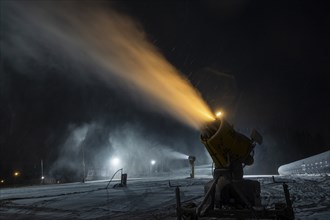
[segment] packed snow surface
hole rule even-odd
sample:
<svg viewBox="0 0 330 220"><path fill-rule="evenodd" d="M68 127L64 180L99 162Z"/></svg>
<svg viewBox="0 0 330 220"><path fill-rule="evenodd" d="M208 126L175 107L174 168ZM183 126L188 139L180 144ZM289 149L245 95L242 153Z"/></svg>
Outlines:
<svg viewBox="0 0 330 220"><path fill-rule="evenodd" d="M182 170L177 172L145 178L130 178L128 172L128 178L127 187L121 187L113 188L114 184L118 183L118 180L111 183L108 189L105 189L109 181L91 181L84 183L76 183L32 186L0 189L0 219L175 219L175 186L179 184L181 192L181 200L184 204L189 202L199 203L202 201L204 193L204 184L208 182L211 178L211 172L209 167L205 166L201 166L196 169L196 179L187 178L189 175L189 170ZM292 199L296 219L330 219L330 176L275 176L275 181L284 181L288 184ZM273 182L272 176L247 176L244 178L254 179L260 181L262 189L261 193L263 205L273 209L274 202L285 202L282 184Z"/></svg>

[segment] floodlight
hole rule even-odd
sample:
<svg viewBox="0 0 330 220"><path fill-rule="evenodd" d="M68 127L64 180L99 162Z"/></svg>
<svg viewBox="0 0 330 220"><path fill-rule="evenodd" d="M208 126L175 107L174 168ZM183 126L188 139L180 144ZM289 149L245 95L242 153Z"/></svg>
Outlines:
<svg viewBox="0 0 330 220"><path fill-rule="evenodd" d="M112 158L111 163L114 167L115 166L119 165L120 161L121 160L117 157L113 157L115 158Z"/></svg>

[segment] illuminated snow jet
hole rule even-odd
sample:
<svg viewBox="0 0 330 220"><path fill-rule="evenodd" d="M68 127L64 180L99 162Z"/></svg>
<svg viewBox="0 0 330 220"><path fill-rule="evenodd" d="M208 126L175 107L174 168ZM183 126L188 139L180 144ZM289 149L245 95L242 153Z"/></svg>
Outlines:
<svg viewBox="0 0 330 220"><path fill-rule="evenodd" d="M153 44L149 42L138 24L130 18L111 9L104 9L100 6L96 6L89 4L74 5L70 3L45 3L37 1L32 4L6 4L10 10L7 15L11 20L22 32L14 37L14 44L19 43L23 53L36 59L41 59L35 46L47 47L51 51L58 51L73 60L78 61L79 65L93 66L94 72L109 85L118 88L118 84L140 102L147 102L150 109L168 114L190 126L198 129L204 123L213 119L213 115L208 106L186 78L181 75L162 55Z"/></svg>
<svg viewBox="0 0 330 220"><path fill-rule="evenodd" d="M188 166L188 156L182 153L175 151L168 146L162 144L152 137L145 138L145 135L138 126L131 124L127 124L112 132L111 133L109 139L109 145L111 145L113 149L112 154L110 160L114 156L120 158L120 167L117 166L116 169L110 167L111 172L115 172L118 168L122 168L129 171L130 175L136 176L143 175L150 171L150 165L160 166L159 167L162 172L164 168L169 170L173 169L177 169L178 167L182 167L182 163L180 163L183 159L187 160L186 166ZM107 169L110 163L106 162L103 169ZM181 146L185 143L179 143ZM186 146L183 147L187 148Z"/></svg>
<svg viewBox="0 0 330 220"><path fill-rule="evenodd" d="M160 151L161 151L162 154L166 155L171 158L176 159L183 159L188 160L188 158L189 156L185 154L178 152L168 148L169 147L164 146L164 147L162 146Z"/></svg>

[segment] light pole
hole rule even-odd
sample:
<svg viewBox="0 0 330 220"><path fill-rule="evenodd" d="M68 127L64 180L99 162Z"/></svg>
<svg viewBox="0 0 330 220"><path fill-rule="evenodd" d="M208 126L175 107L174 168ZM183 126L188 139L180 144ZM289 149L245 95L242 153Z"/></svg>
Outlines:
<svg viewBox="0 0 330 220"><path fill-rule="evenodd" d="M157 163L156 162L155 160L151 160L150 163L150 176L153 170L153 166Z"/></svg>
<svg viewBox="0 0 330 220"><path fill-rule="evenodd" d="M41 184L45 183L44 182L43 168L43 160L41 160Z"/></svg>
<svg viewBox="0 0 330 220"><path fill-rule="evenodd" d="M16 179L20 176L20 172L19 171L15 171L13 174L14 178L14 187L17 182Z"/></svg>
<svg viewBox="0 0 330 220"><path fill-rule="evenodd" d="M85 162L84 151L84 147L82 144L82 158L83 156L82 161L83 173L82 182L85 183Z"/></svg>
<svg viewBox="0 0 330 220"><path fill-rule="evenodd" d="M85 183L85 164L84 149L84 139L83 139L80 144L82 155L82 183Z"/></svg>

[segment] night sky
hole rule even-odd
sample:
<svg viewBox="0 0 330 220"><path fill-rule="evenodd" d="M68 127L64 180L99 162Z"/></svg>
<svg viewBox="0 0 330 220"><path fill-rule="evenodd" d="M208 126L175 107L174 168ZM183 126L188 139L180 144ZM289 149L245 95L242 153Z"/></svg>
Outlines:
<svg viewBox="0 0 330 220"><path fill-rule="evenodd" d="M254 127L263 135L264 143L256 148L255 163L247 172L257 174L276 173L279 165L329 150L330 122L330 15L328 1L215 1L153 1L139 0L137 1L96 1L90 2L73 1L72 4L80 7L81 5L110 7L129 16L140 25L149 41L163 54L166 59L191 81L214 111L220 107L236 130L248 136ZM39 45L38 50L43 55L43 59L32 58L21 53L20 46L9 44L15 41L18 33L24 36L8 18L8 1L1 1L1 54L0 95L0 178L7 178L15 169L32 176L39 172L40 159L45 160L45 169L49 173L54 163L59 160L71 134L77 128L89 125L85 143L89 161L94 161L91 156L112 148L109 136L120 133L121 129L137 130L146 141L150 140L156 147L165 145L174 150L186 154L197 155L197 162L202 163L208 161L204 147L199 140L199 131L192 128L164 114L151 111L148 106L114 87L110 87L94 74L86 74L82 77L77 77L77 71L94 73L97 69L81 67L80 60L68 61L65 55L56 54L45 45ZM37 2L27 1L32 5ZM148 151L147 147L140 151Z"/></svg>

